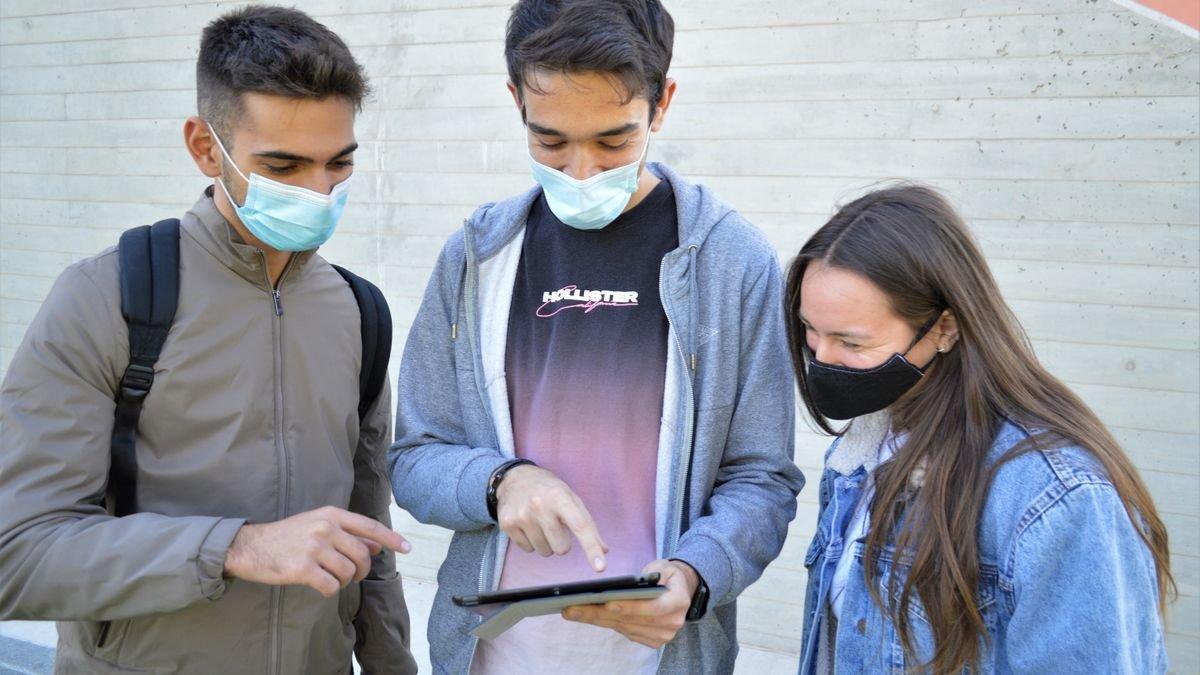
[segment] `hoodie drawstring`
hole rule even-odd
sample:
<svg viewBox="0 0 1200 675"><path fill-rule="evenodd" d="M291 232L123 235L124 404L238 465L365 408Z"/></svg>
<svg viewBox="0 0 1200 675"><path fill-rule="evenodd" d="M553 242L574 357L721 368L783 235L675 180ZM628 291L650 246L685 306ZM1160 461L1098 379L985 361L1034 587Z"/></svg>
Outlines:
<svg viewBox="0 0 1200 675"><path fill-rule="evenodd" d="M456 340L458 336L459 314L459 308L464 300L463 295L465 292L465 279L467 267L466 261L464 260L457 285L452 296L455 298L453 305L451 321L451 339Z"/></svg>
<svg viewBox="0 0 1200 675"><path fill-rule="evenodd" d="M690 356L690 368L694 376L697 369L697 335L699 331L698 300L698 280L697 259L698 247L690 244L689 249L690 266L689 271L689 296L690 312L692 319L692 325L689 338Z"/></svg>

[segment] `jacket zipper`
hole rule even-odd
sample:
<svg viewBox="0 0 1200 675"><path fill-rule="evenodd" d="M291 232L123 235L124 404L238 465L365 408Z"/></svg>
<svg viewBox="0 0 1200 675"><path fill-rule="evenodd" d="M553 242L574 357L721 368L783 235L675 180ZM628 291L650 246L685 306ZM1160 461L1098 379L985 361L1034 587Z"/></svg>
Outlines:
<svg viewBox="0 0 1200 675"><path fill-rule="evenodd" d="M282 326L283 307L279 288L296 261L297 254L292 255L280 276L278 284L271 281L265 253L260 252L264 275L274 311L273 328L273 355L275 370L274 382L275 418L275 442L280 480L280 490L277 505L276 520L286 517L288 493L289 460L283 433ZM270 593L270 619L269 630L271 645L268 673L279 674L281 665L281 619L284 587L272 586Z"/></svg>
<svg viewBox="0 0 1200 675"><path fill-rule="evenodd" d="M682 359L686 370L685 383L685 396L687 415L681 466L677 471L682 472L682 490L678 494L673 505L674 517L674 530L664 543L663 557L668 557L675 552L682 530L684 514L684 506L690 496L690 478L693 449L693 439L695 415L694 408L693 370L691 361L678 330L674 330L676 346ZM660 263L659 291L669 326L674 328L678 325L672 318L666 299L668 297L665 281L665 275L669 253ZM695 274L696 270L689 270L688 274ZM691 317L694 322L697 317Z"/></svg>
<svg viewBox="0 0 1200 675"><path fill-rule="evenodd" d="M463 294L465 330L472 355L473 364L476 374L476 383L483 411L495 436L495 423L491 415L490 404L481 378L482 352L475 337L473 307L478 272L475 268L475 255L469 220L463 220L465 259L464 290ZM485 546L481 557L478 581L478 593L485 593L488 589L488 568L490 563L494 566L494 550L497 544L500 530L497 526ZM478 638L472 638L471 655L468 665L468 672L473 665L478 648ZM456 339L458 333L456 324L452 329L452 337ZM477 356L481 358L479 363L473 363ZM484 617L479 616L477 621L482 622ZM495 439L498 448L498 438Z"/></svg>
<svg viewBox="0 0 1200 675"><path fill-rule="evenodd" d="M464 281L465 327L473 359L482 353L475 337L474 325L473 302L475 296L478 271L475 262L474 243L468 219L463 221L464 234L465 262L467 268ZM487 570L489 566L490 553L495 548L499 535L494 533L486 546L481 560L478 587L480 593L488 591L489 581ZM491 416L490 402L480 378L478 368L476 380L482 407L491 429L495 432L495 422ZM498 437L495 444L499 447Z"/></svg>

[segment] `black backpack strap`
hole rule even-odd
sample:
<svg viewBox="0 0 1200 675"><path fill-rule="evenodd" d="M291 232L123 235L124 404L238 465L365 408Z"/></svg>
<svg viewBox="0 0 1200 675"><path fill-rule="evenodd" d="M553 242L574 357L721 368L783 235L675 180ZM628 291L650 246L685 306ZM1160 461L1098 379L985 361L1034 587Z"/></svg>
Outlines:
<svg viewBox="0 0 1200 675"><path fill-rule="evenodd" d="M392 321L387 303L381 291L372 283L337 265L332 265L350 286L360 310L362 349L362 364L360 374L360 396L358 409L360 422L365 418L367 412L377 399L384 385L390 357L392 336Z"/></svg>
<svg viewBox="0 0 1200 675"><path fill-rule="evenodd" d="M179 220L171 219L127 231L120 237L119 252L122 313L128 326L130 362L119 384L111 443L111 462L108 490L110 505L115 515L122 516L137 512L137 485L136 434L143 403L154 381L154 369L175 316L179 289Z"/></svg>

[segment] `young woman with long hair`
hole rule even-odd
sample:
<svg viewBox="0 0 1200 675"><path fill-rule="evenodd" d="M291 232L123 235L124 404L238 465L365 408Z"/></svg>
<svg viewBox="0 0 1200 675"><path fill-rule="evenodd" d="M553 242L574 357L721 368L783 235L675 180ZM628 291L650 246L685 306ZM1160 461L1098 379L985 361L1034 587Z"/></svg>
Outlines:
<svg viewBox="0 0 1200 675"><path fill-rule="evenodd" d="M1042 367L963 221L937 192L917 185L897 185L870 193L845 206L805 244L788 272L786 300L790 340L801 396L818 427L837 438L827 454L821 483L819 527L806 557L809 575L800 673L862 672L1083 673L1152 673L1166 670L1162 616L1172 586L1166 530L1134 465L1099 419L1071 390ZM829 420L852 420L838 429Z"/></svg>

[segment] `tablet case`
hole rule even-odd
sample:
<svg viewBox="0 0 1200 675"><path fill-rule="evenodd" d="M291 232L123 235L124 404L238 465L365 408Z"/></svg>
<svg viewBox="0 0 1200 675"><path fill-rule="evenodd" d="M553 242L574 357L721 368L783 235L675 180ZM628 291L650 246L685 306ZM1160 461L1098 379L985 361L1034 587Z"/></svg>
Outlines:
<svg viewBox="0 0 1200 675"><path fill-rule="evenodd" d="M576 594L527 600L511 603L471 631L472 636L482 639L494 639L524 618L557 613L569 606L592 604L601 604L618 600L652 599L657 597L666 591L666 587L656 586L655 587Z"/></svg>

